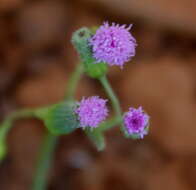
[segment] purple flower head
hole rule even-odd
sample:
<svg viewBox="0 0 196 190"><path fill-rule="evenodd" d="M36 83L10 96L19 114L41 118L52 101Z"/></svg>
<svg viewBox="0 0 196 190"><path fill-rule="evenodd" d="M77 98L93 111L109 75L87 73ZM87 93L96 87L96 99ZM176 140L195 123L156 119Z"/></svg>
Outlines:
<svg viewBox="0 0 196 190"><path fill-rule="evenodd" d="M106 104L107 100L102 99L97 96L91 96L93 97L85 98L87 99L83 98L80 103L79 101L79 105L76 109L75 112L78 116L80 123L81 127L83 128L88 127L95 128L104 120L105 120L108 114L108 110L106 106Z"/></svg>
<svg viewBox="0 0 196 190"><path fill-rule="evenodd" d="M135 54L136 41L129 31L131 29L132 25L131 25L127 28L126 29L126 25L119 26L119 24L115 25L113 22L111 26L109 26L108 22L105 22L96 32L94 36L89 40L90 44L92 47L93 55L97 62L97 63L101 62L105 62L112 66L112 65L116 65L121 67L122 68L124 63L130 60Z"/></svg>
<svg viewBox="0 0 196 190"><path fill-rule="evenodd" d="M124 124L126 132L129 135L137 135L141 138L143 138L143 136L147 134L147 130L149 123L149 116L143 111L142 107L137 108L139 109L131 108L129 108L129 110L124 116Z"/></svg>

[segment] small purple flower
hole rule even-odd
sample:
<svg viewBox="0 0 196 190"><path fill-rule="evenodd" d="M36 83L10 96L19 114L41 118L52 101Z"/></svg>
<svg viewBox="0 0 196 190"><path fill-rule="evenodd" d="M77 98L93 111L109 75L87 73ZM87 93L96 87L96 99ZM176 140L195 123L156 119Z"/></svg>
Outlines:
<svg viewBox="0 0 196 190"><path fill-rule="evenodd" d="M95 128L104 120L105 120L108 114L108 110L106 106L106 104L107 100L102 99L97 96L91 96L93 97L85 98L87 99L83 98L80 103L79 101L79 106L76 108L75 113L78 114L78 118L80 122L81 127L83 128L88 127Z"/></svg>
<svg viewBox="0 0 196 190"><path fill-rule="evenodd" d="M105 62L112 66L112 65L116 65L121 67L122 68L124 63L129 61L135 54L136 41L129 31L131 29L132 25L131 25L127 28L126 29L126 25L119 26L119 24L115 25L113 22L111 26L109 26L108 22L105 22L96 32L94 36L89 40L90 44L92 47L93 55L97 62L97 63L101 62Z"/></svg>
<svg viewBox="0 0 196 190"><path fill-rule="evenodd" d="M124 118L124 122L125 130L128 135L138 135L140 139L141 138L142 138L147 134L147 130L149 123L149 116L143 111L142 107L137 108L139 109L131 108L129 108L129 112L125 113Z"/></svg>

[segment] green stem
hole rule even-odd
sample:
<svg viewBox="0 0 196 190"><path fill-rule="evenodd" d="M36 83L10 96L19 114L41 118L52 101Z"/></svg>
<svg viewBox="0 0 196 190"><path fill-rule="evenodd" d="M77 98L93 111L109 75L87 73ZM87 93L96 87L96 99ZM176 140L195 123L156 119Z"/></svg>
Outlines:
<svg viewBox="0 0 196 190"><path fill-rule="evenodd" d="M109 97L112 103L112 105L116 114L116 117L121 118L122 116L120 105L119 101L112 88L109 82L106 77L107 76L103 76L99 79L101 83Z"/></svg>
<svg viewBox="0 0 196 190"><path fill-rule="evenodd" d="M108 120L104 122L98 127L95 129L93 130L96 132L103 132L108 130L114 127L115 126L119 125L120 123L121 125L122 119L121 117L115 117L113 118Z"/></svg>
<svg viewBox="0 0 196 190"><path fill-rule="evenodd" d="M53 135L49 133L47 133L43 142L43 144L40 153L38 161L37 169L35 174L34 181L32 187L33 190L43 190L47 188L47 183L48 171L51 165L51 163L53 159L55 148L57 143L58 137Z"/></svg>
<svg viewBox="0 0 196 190"><path fill-rule="evenodd" d="M76 89L78 83L83 72L83 66L82 64L78 64L75 71L70 78L68 82L67 89L65 97L66 100L72 100L74 96Z"/></svg>
<svg viewBox="0 0 196 190"><path fill-rule="evenodd" d="M28 118L34 116L35 112L35 110L25 109L24 110L20 110L12 113L8 116L6 118L2 124L1 123L0 130L0 139L3 140L6 138L7 134L11 128L12 126L13 121L18 119L21 118L19 119L24 118Z"/></svg>
<svg viewBox="0 0 196 190"><path fill-rule="evenodd" d="M37 169L35 175L33 183L32 190L45 190L47 187L47 183L48 171L51 164L53 158L53 154L55 150L56 145L58 140L58 136L54 136L48 133L45 138L44 142L41 148L40 155L37 165ZM70 78L70 79L68 82L67 89L65 97L66 100L72 100L76 90L77 85L81 76L83 72L83 65L81 64L79 64L74 72Z"/></svg>
<svg viewBox="0 0 196 190"><path fill-rule="evenodd" d="M14 120L16 120L20 118L26 118L34 116L34 110L28 110L24 109L24 110L17 111L12 113L8 116L6 118L2 124L0 126L0 162L5 156L7 151L5 150L7 150L6 143L6 137L8 133L12 126Z"/></svg>

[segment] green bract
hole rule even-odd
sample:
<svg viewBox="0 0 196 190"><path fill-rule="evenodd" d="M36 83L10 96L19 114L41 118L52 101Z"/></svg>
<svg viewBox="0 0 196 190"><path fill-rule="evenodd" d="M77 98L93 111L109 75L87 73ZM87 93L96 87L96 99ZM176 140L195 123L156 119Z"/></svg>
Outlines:
<svg viewBox="0 0 196 190"><path fill-rule="evenodd" d="M77 128L79 127L79 122L77 119L77 117L74 111L76 104L72 102L64 102L62 103L56 104L48 108L44 108L37 111L36 114L36 115L44 121L44 123L49 131L53 134L55 135L59 135L68 134L72 132Z"/></svg>
<svg viewBox="0 0 196 190"><path fill-rule="evenodd" d="M89 39L93 34L93 32L87 28L85 27L83 27L75 32L72 37L72 42L74 46L79 54L82 61L84 65L85 71L90 77L95 78L99 78L104 75L107 71L107 67L106 63L96 63L96 61L93 56L92 53L91 47L89 45Z"/></svg>
<svg viewBox="0 0 196 190"><path fill-rule="evenodd" d="M134 140L141 139L141 138L140 134L128 134L126 130L126 129L123 128L123 131L126 138L130 138ZM149 128L149 127L148 125L145 129L145 130L148 134Z"/></svg>

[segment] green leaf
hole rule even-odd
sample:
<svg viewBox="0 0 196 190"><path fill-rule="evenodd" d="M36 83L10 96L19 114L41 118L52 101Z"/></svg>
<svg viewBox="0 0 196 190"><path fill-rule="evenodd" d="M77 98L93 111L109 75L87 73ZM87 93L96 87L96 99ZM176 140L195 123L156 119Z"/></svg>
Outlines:
<svg viewBox="0 0 196 190"><path fill-rule="evenodd" d="M44 123L49 131L53 134L56 135L70 134L72 132L77 128L79 127L79 122L77 119L77 117L74 111L76 104L72 102L64 102L62 103L56 104L50 107L38 110L36 113L37 116L44 121Z"/></svg>
<svg viewBox="0 0 196 190"><path fill-rule="evenodd" d="M89 37L90 39L95 31L95 29L93 29L91 30L85 27L83 27L75 32L72 37L72 43L79 54L83 64L84 64L85 71L87 74L89 76L93 78L99 78L104 75L105 75L108 69L107 64L102 62L103 63L96 63L96 61L93 56L92 52L92 48L89 45Z"/></svg>
<svg viewBox="0 0 196 190"><path fill-rule="evenodd" d="M105 146L105 141L103 133L99 132L96 132L90 129L86 129L85 132L86 134L96 147L98 150L99 151L100 151L104 150Z"/></svg>

